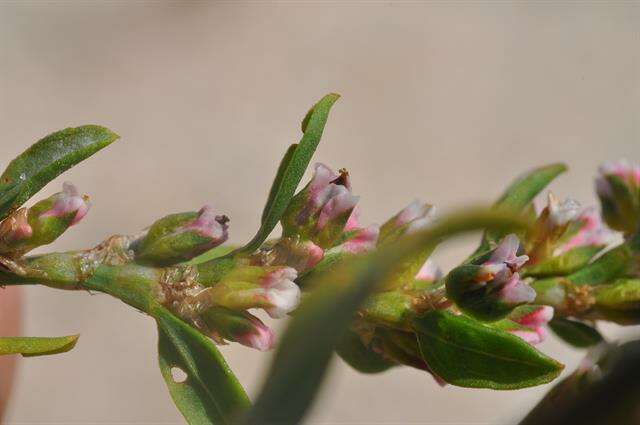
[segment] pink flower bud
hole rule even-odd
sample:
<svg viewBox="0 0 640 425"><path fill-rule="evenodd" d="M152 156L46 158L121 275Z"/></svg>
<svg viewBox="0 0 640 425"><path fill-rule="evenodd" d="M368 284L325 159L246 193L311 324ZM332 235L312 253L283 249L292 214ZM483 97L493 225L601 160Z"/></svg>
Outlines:
<svg viewBox="0 0 640 425"><path fill-rule="evenodd" d="M210 205L205 205L199 210L197 218L183 227L184 230L192 230L203 236L211 239L211 243L217 246L227 240L228 236L228 224L229 220L227 216L223 215L216 215L213 209Z"/></svg>
<svg viewBox="0 0 640 425"><path fill-rule="evenodd" d="M417 280L432 282L436 281L442 278L443 274L439 266L431 259L427 259L414 278Z"/></svg>
<svg viewBox="0 0 640 425"><path fill-rule="evenodd" d="M349 239L339 246L342 251L353 254L358 254L367 252L373 250L376 246L379 233L379 227L376 225L371 225L366 228L356 230L354 234Z"/></svg>
<svg viewBox="0 0 640 425"><path fill-rule="evenodd" d="M398 227L408 224L407 233L413 232L423 228L432 221L435 214L435 207L429 204L425 204L421 203L417 200L415 200L395 216L395 225Z"/></svg>
<svg viewBox="0 0 640 425"><path fill-rule="evenodd" d="M262 280L261 285L264 290L264 296L272 306L264 310L273 318L281 318L296 308L300 301L300 288L293 282L297 277L297 273L295 269L288 267L282 267L268 273Z"/></svg>
<svg viewBox="0 0 640 425"><path fill-rule="evenodd" d="M28 239L33 235L33 230L28 221L28 210L23 207L12 214L4 220L0 222L0 244L5 244L10 245L16 242Z"/></svg>
<svg viewBox="0 0 640 425"><path fill-rule="evenodd" d="M327 200L322 208L316 225L317 229L322 229L329 221L338 217L354 209L359 199L359 197L352 195L348 189L344 186L340 186L332 184L328 187Z"/></svg>
<svg viewBox="0 0 640 425"><path fill-rule="evenodd" d="M41 218L54 217L62 217L75 212L75 216L71 224L72 225L76 224L85 216L89 209L90 205L86 196L80 196L76 187L71 182L65 182L63 185L63 191L55 195L55 199L52 207L40 215Z"/></svg>
<svg viewBox="0 0 640 425"><path fill-rule="evenodd" d="M519 317L513 318L511 319L516 323L528 329L517 329L509 330L509 332L519 337L532 345L538 344L544 340L547 333L545 328L544 328L553 317L554 313L553 307L549 306L540 306L531 311Z"/></svg>
<svg viewBox="0 0 640 425"><path fill-rule="evenodd" d="M261 321L257 317L251 316L252 327L245 333L236 336L236 341L245 346L256 349L260 351L267 351L273 348L275 343L275 335L273 331Z"/></svg>

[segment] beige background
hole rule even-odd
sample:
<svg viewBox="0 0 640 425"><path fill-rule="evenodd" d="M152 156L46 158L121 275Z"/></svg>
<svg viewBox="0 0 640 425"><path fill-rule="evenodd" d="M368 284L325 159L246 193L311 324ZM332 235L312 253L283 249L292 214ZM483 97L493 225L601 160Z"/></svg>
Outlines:
<svg viewBox="0 0 640 425"><path fill-rule="evenodd" d="M4 2L0 3L0 162L5 163L35 140L58 128L98 122L118 132L123 140L65 175L93 197L94 207L84 223L59 240L52 249L86 247L115 232L135 232L168 212L196 208L209 201L232 218L231 241L242 242L253 233L278 159L288 145L299 137L299 122L309 106L328 91L342 93L315 159L352 171L365 222L380 222L415 197L438 204L441 211L494 198L510 178L533 166L559 160L567 161L572 170L553 185L557 194L593 204L592 179L598 163L608 158L628 157L640 160L640 2L320 2L243 3L185 2ZM108 296L30 288L26 292L26 335L82 333L77 349L63 356L23 360L8 419L10 423L181 423L157 370L153 322ZM510 393L437 387L426 374L403 368L376 376L359 375L337 360L309 423L411 423L452 424L508 423L521 416L548 388L542 387ZM270 356L234 345L222 349L250 394L256 394ZM551 339L541 347L574 368L582 354ZM437 255L448 267L461 258L474 241L465 239ZM631 335L634 330L607 326L609 335ZM60 177L44 191L55 192L63 181Z"/></svg>

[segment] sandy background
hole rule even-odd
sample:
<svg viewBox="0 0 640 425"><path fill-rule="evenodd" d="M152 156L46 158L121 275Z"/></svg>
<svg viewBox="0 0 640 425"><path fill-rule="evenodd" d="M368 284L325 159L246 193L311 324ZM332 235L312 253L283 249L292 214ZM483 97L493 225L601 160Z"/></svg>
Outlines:
<svg viewBox="0 0 640 425"><path fill-rule="evenodd" d="M333 113L315 159L351 170L365 222L380 222L416 197L439 205L441 211L494 198L511 178L528 168L557 160L567 161L572 170L553 185L559 196L571 195L585 204L593 203L592 181L597 165L606 158L640 158L640 2L404 2L215 3L211 2L4 2L0 3L0 162L5 163L44 134L65 127L94 122L108 126L123 136L121 141L50 184L41 196L55 192L67 178L92 195L94 207L84 223L60 239L52 249L84 248L115 232L135 232L166 213L195 208L209 201L231 217L231 241L242 242L252 235L280 154L299 137L299 122L310 105L330 90L343 94ZM22 360L8 423L111 424L182 423L157 370L154 323L108 296L28 288L25 294L25 335L83 334L75 351L61 356ZM465 424L508 423L521 416L549 388L541 387L511 393L438 387L425 373L400 368L378 376L360 376L338 360L308 423L318 424L393 423ZM271 356L234 345L221 349L250 393L255 395ZM563 361L571 371L583 355L551 338L541 348ZM451 244L451 250L437 255L446 267L461 259L474 242L467 239ZM607 326L606 332L629 335L633 330Z"/></svg>

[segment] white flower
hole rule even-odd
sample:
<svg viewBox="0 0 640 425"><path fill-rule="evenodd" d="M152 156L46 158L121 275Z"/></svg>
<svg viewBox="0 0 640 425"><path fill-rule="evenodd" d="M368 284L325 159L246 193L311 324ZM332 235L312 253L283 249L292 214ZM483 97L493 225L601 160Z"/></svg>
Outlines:
<svg viewBox="0 0 640 425"><path fill-rule="evenodd" d="M263 279L262 284L264 295L272 306L264 309L272 318L281 318L296 308L300 301L300 290L294 281L297 277L297 273L295 269L288 267L284 267L271 272Z"/></svg>

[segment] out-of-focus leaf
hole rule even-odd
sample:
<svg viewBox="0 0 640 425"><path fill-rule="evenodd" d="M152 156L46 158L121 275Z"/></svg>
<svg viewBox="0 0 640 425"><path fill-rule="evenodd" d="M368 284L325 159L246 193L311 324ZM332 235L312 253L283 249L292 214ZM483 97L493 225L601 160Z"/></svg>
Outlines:
<svg viewBox="0 0 640 425"><path fill-rule="evenodd" d="M515 213L519 213L524 211L529 207L532 200L550 183L559 175L567 170L566 164L557 163L533 169L516 180L508 187L495 204L494 208ZM505 234L504 232L496 231L485 232L480 246L474 253L472 257L485 252L491 248L491 243L497 243Z"/></svg>
<svg viewBox="0 0 640 425"><path fill-rule="evenodd" d="M358 335L351 331L348 331L338 345L336 351L344 361L356 370L362 373L366 373L370 374L383 372L396 365L388 361L381 356L364 345Z"/></svg>
<svg viewBox="0 0 640 425"><path fill-rule="evenodd" d="M580 364L577 370L571 375L557 384L520 423L520 425L564 425L569 424L592 425L612 424L619 425L638 425L640 416L640 405L638 401L640 394L640 341L631 341L618 347L611 345L600 345L594 348Z"/></svg>
<svg viewBox="0 0 640 425"><path fill-rule="evenodd" d="M340 96L336 94L329 94L324 97L312 108L304 119L303 130L303 136L298 145L290 146L281 162L274 181L270 190L268 200L263 211L260 228L254 237L243 247L233 252L232 254L249 253L258 249L275 227L289 204L320 141L331 108Z"/></svg>
<svg viewBox="0 0 640 425"><path fill-rule="evenodd" d="M549 382L558 376L564 366L539 352L521 339L508 333L488 326L464 316L457 316L445 311L432 311L413 322L417 333L420 349L424 359L432 371L448 383L464 387L487 388L503 390L529 387Z"/></svg>
<svg viewBox="0 0 640 425"><path fill-rule="evenodd" d="M49 182L62 173L106 146L117 140L119 136L104 127L93 125L87 125L82 127L70 128L53 133L38 141L12 161L0 177L0 219L4 217L12 210L20 206Z"/></svg>
<svg viewBox="0 0 640 425"><path fill-rule="evenodd" d="M332 355L346 331L354 313L372 291L385 281L387 275L393 271L396 264L404 258L437 243L444 238L458 233L485 228L506 228L513 229L526 227L526 223L501 212L469 211L466 213L445 217L435 226L407 237L396 243L367 255L346 260L313 278L309 284L313 290L297 311L282 339L265 384L254 406L249 411L241 423L250 424L298 424L312 403L322 381Z"/></svg>
<svg viewBox="0 0 640 425"><path fill-rule="evenodd" d="M48 355L61 353L69 351L74 348L80 335L71 335L60 337L0 337L0 355L15 354L21 354L26 357Z"/></svg>
<svg viewBox="0 0 640 425"><path fill-rule="evenodd" d="M569 344L578 348L587 348L598 344L604 340L601 334L594 328L582 322L566 318L555 318L549 322L549 326L556 335Z"/></svg>
<svg viewBox="0 0 640 425"><path fill-rule="evenodd" d="M158 322L159 340L158 347L160 368L174 402L189 424L233 424L233 418L250 404L248 397L222 356L213 344L212 341L164 309L159 308L154 314ZM175 381L171 370L175 368L185 374L186 379L180 383Z"/></svg>

